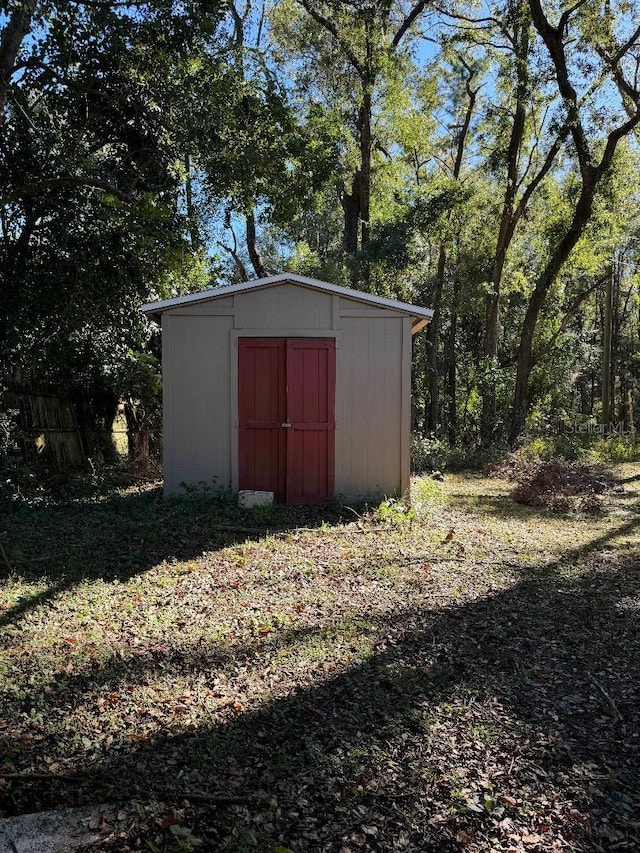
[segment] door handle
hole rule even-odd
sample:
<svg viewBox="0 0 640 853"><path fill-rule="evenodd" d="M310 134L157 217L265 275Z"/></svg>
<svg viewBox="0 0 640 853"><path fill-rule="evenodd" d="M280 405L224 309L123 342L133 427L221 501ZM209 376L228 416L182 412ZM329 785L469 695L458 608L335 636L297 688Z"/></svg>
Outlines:
<svg viewBox="0 0 640 853"><path fill-rule="evenodd" d="M292 424L290 422L286 421L281 424L281 426L284 428L291 428L292 426Z"/></svg>

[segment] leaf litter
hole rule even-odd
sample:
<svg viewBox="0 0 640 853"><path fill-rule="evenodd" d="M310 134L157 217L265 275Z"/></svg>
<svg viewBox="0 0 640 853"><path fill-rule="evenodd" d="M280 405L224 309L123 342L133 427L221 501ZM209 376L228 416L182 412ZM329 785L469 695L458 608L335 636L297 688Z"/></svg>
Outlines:
<svg viewBox="0 0 640 853"><path fill-rule="evenodd" d="M119 802L118 819L96 849L315 851L582 851L637 850L640 844L639 622L640 572L637 500L633 478L608 515L588 520L513 505L506 481L450 476L441 487L445 498L415 514L358 508L358 516L332 508L319 513L285 510L266 519L238 518L203 495L184 508L159 504L153 489L102 501L20 511L2 522L3 540L17 574L6 579L2 592L0 763L0 806L6 815L110 801ZM45 538L52 555L51 565L27 562ZM222 522L266 530L261 536L215 530Z"/></svg>

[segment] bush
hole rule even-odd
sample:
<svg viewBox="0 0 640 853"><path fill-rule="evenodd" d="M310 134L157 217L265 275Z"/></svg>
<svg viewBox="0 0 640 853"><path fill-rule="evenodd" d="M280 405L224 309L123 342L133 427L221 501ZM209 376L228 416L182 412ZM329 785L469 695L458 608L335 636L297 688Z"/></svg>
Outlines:
<svg viewBox="0 0 640 853"><path fill-rule="evenodd" d="M411 442L411 469L413 473L420 474L430 472L436 470L441 470L447 467L451 453L451 449L449 443L443 440L433 437L420 438L413 436Z"/></svg>
<svg viewBox="0 0 640 853"><path fill-rule="evenodd" d="M615 434L605 438L599 438L591 447L588 454L588 458L594 462L600 464L612 464L626 462L636 462L640 461L640 443L637 442L635 432L630 434Z"/></svg>
<svg viewBox="0 0 640 853"><path fill-rule="evenodd" d="M491 462L502 457L506 449L504 445L497 444L489 448L480 448L472 447L468 448L452 447L448 441L431 436L424 438L413 436L411 443L411 469L413 474L423 474L435 471L454 470L482 470Z"/></svg>

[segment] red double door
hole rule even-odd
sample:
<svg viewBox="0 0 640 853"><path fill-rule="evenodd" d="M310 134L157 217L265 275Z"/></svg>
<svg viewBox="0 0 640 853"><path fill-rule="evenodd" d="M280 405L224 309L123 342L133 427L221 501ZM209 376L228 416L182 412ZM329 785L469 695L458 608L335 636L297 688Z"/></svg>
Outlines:
<svg viewBox="0 0 640 853"><path fill-rule="evenodd" d="M276 501L292 504L322 503L332 496L334 489L335 449L335 341L331 339L286 338L239 338L238 389L239 435L239 488L274 491Z"/></svg>

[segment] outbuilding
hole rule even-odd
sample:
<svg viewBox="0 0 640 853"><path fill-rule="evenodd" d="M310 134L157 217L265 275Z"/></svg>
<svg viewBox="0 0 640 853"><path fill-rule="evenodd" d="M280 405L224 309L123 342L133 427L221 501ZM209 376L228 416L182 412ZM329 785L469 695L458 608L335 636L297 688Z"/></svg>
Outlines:
<svg viewBox="0 0 640 853"><path fill-rule="evenodd" d="M324 502L337 494L351 499L403 493L408 488L410 471L411 336L431 321L432 310L289 273L143 305L142 311L162 325L164 494L178 493L185 484L214 483L234 490L272 490L276 501L295 504Z"/></svg>

